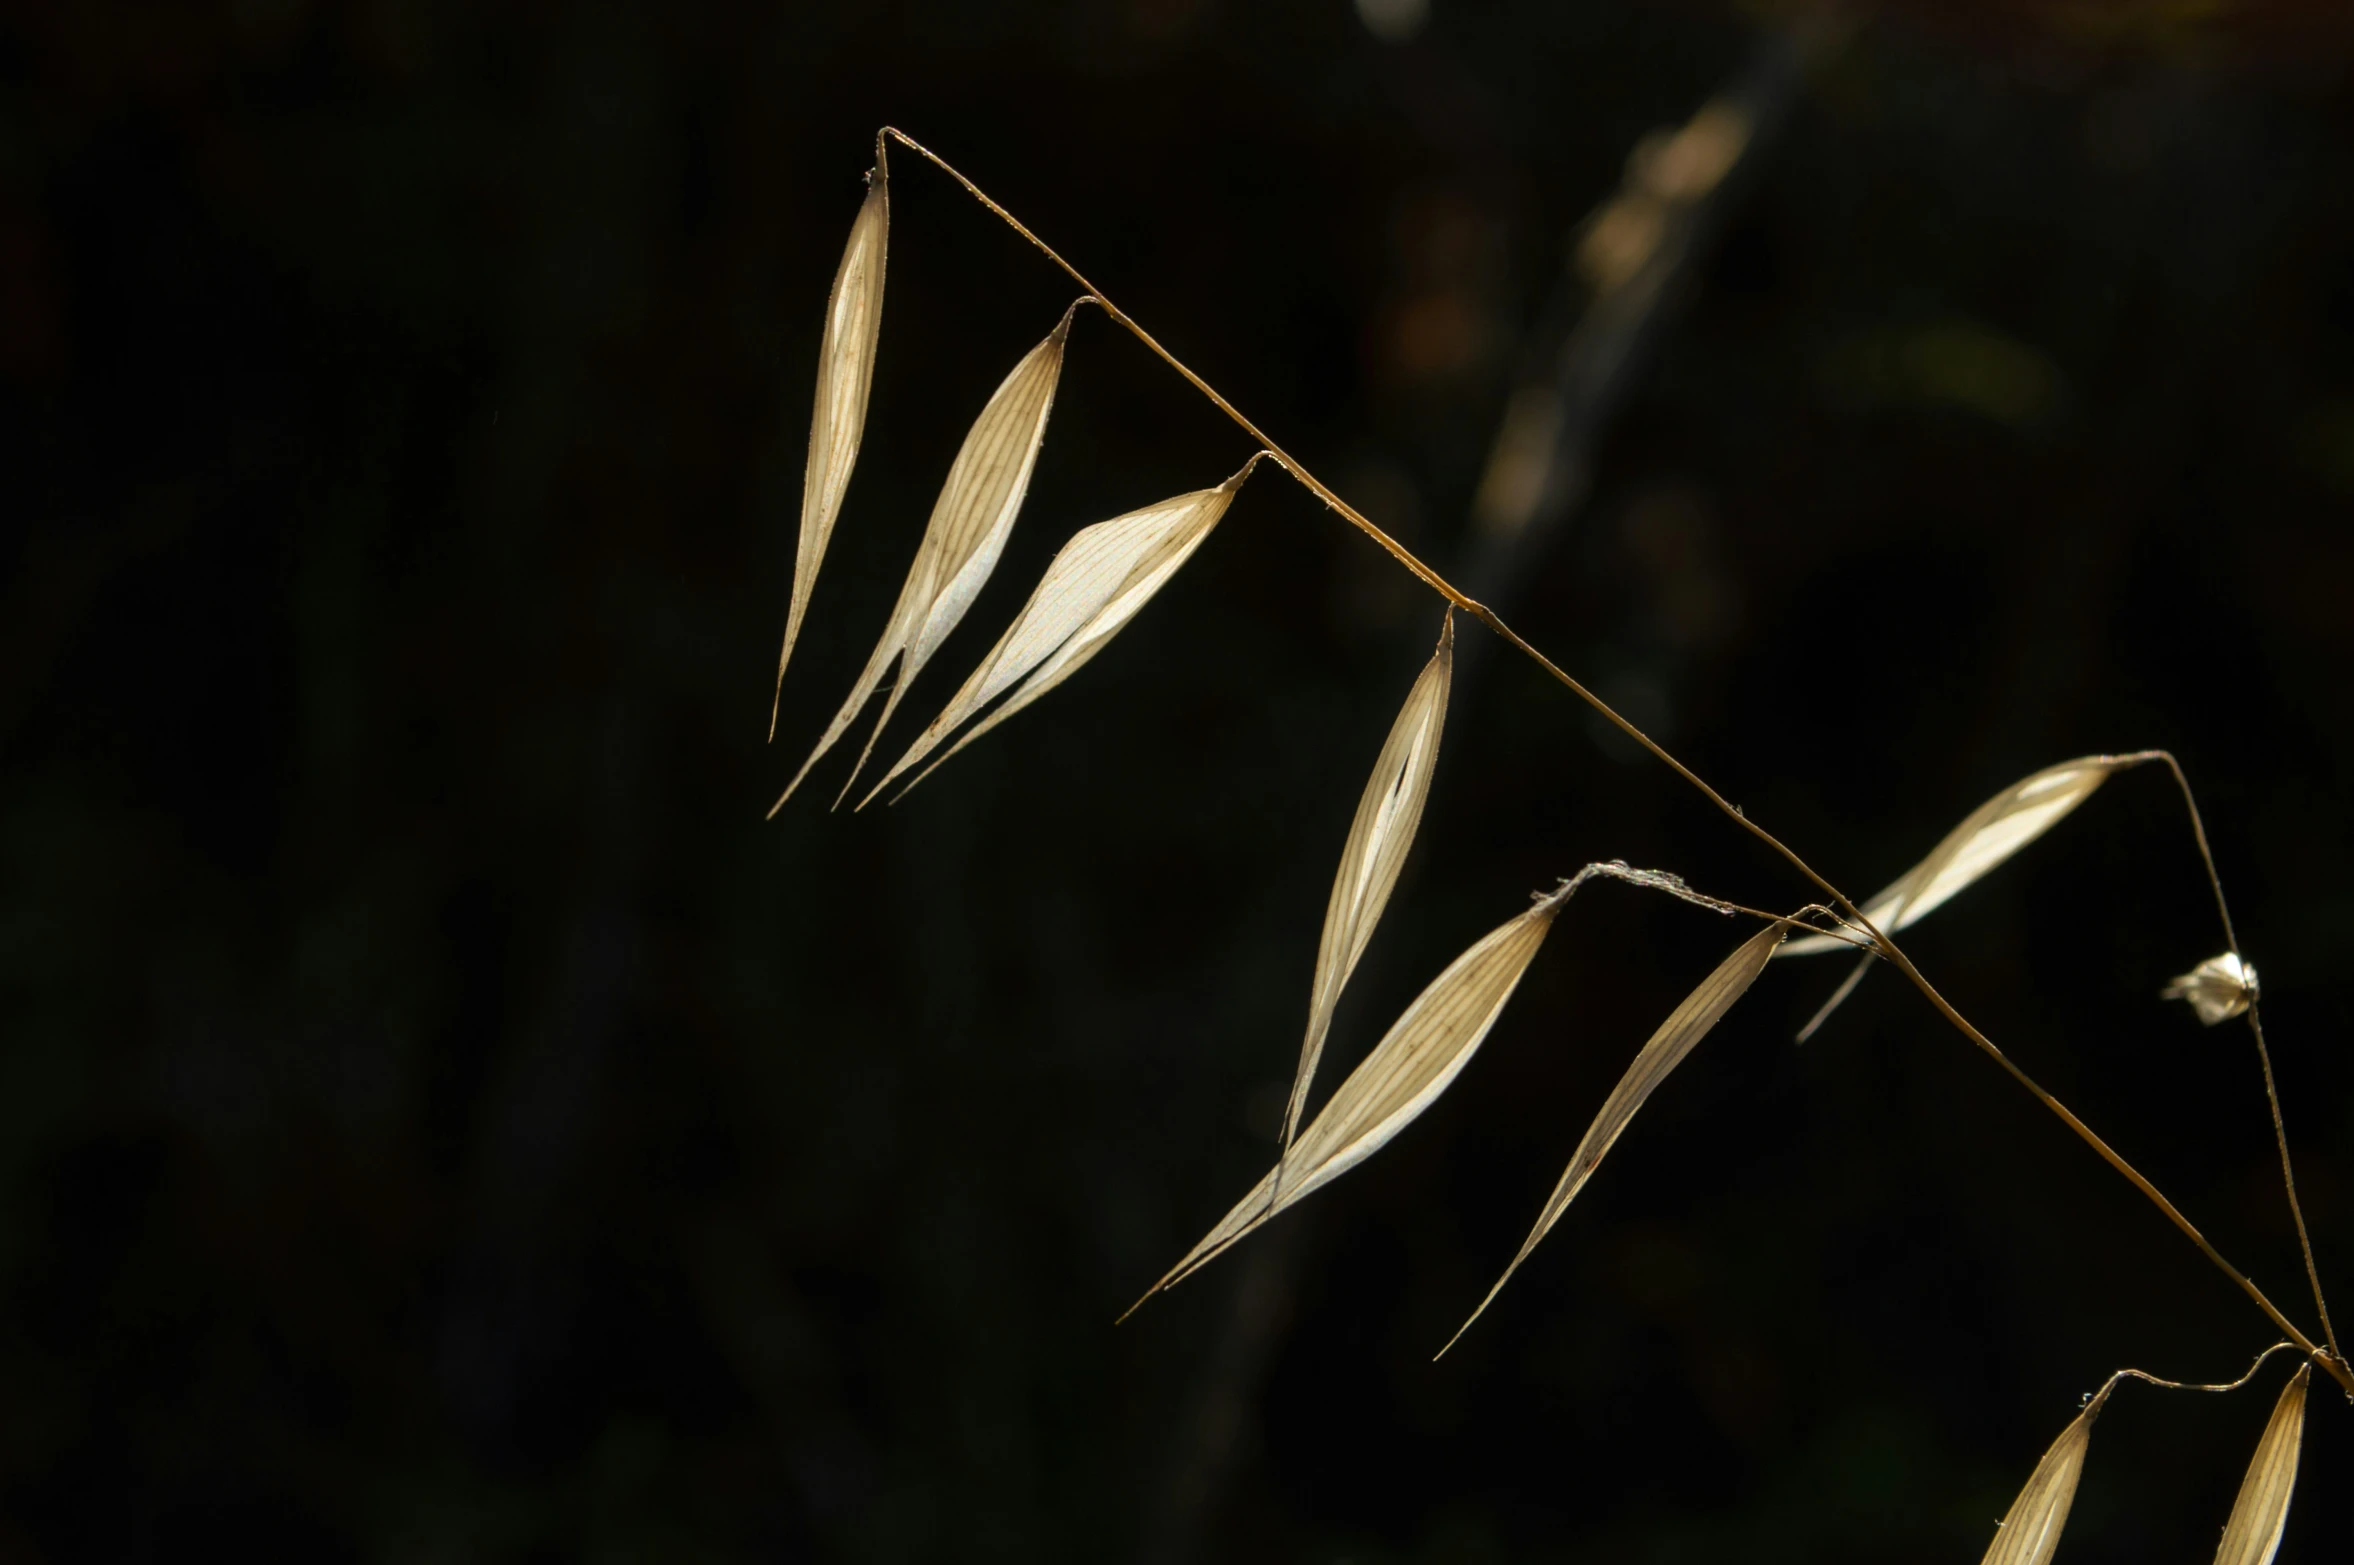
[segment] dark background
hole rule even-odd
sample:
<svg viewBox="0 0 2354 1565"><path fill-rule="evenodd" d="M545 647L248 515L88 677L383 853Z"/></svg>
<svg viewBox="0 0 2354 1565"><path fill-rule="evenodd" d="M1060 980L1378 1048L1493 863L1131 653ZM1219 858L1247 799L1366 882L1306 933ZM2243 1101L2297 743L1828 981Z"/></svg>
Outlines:
<svg viewBox="0 0 2354 1565"><path fill-rule="evenodd" d="M1581 894L1462 1082L1385 1153L1121 1328L1110 1323L1266 1166L1335 857L1367 765L1438 624L1437 603L1305 493L1263 470L1190 568L1096 664L889 811L827 815L841 760L772 824L760 816L865 657L965 423L1074 290L944 180L902 155L874 413L772 748L760 742L790 573L819 318L878 123L901 124L977 177L1345 494L1450 569L1490 437L1579 222L1614 190L1629 149L1741 72L1771 12L1626 0L1437 0L1419 33L1385 41L1343 0L10 6L0 44L0 747L0 1557L25 1560L1969 1560L2077 1399L2116 1366L2229 1379L2273 1333L2124 1183L1884 973L1804 1049L1789 1040L1845 964L1778 965L1658 1098L1502 1301L1442 1364L1429 1359L1507 1260L1625 1059L1736 936L1710 914L1606 884ZM1853 892L1875 888L2003 783L2081 751L2173 746L2199 788L2267 1010L2325 1276L2354 1290L2354 841L2354 30L2342 5L1894 6L1817 64L1607 430L1588 502L1509 586L1512 619ZM1916 932L1910 949L1959 1005L2140 1164L2298 1319L2311 1323L2248 1038L2156 1002L2162 980L2223 948L2176 799L2142 771ZM1466 669L1417 857L1339 1019L1326 1087L1449 956L1585 860L1624 856L1754 903L1804 900L1796 878L1518 658ZM899 723L928 719L1073 527L1231 472L1249 444L1101 318L1082 317L1024 522L992 587ZM2229 1400L2128 1388L2100 1424L2064 1559L2206 1559L2283 1370ZM2354 1528L2349 1410L2318 1389L2284 1563L2343 1559Z"/></svg>

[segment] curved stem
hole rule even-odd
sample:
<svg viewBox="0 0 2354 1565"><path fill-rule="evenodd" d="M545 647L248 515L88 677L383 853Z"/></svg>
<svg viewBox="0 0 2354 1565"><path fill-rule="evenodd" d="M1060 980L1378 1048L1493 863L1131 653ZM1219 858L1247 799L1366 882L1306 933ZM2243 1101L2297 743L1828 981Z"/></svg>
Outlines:
<svg viewBox="0 0 2354 1565"><path fill-rule="evenodd" d="M2226 938L2227 946L2236 956L2239 952L2237 937L2198 805L2182 768L2173 753L2163 750L2139 752L2132 760L2162 760L2171 772L2181 793Z"/></svg>
<svg viewBox="0 0 2354 1565"><path fill-rule="evenodd" d="M2146 1177L2015 1064L1935 990L1897 945L1812 866L1612 707L1512 630L1497 614L1459 589L1335 493L1109 299L1103 291L1022 222L939 155L894 127L884 127L877 137L895 140L936 166L1079 285L1107 315L1202 394L1310 492L1376 542L1420 581L1526 656L1716 806L1728 818L1781 857L1851 920L1955 1028L1996 1062L2159 1209L2300 1348L2320 1361L2353 1398L2354 1370L2332 1352L2325 1356L2247 1277L2234 1268Z"/></svg>
<svg viewBox="0 0 2354 1565"><path fill-rule="evenodd" d="M2119 1383L2130 1378L2164 1389L2228 1394L2251 1382L2274 1354L2292 1348L2293 1344L2284 1341L2273 1344L2258 1354L2248 1370L2234 1381L2226 1383L2189 1383L2168 1379L2129 1366L2115 1370L2098 1392L2086 1396L2086 1408L2095 1408L2104 1403Z"/></svg>
<svg viewBox="0 0 2354 1565"><path fill-rule="evenodd" d="M2318 1274L2315 1256L2298 1195L2271 1062L2259 1019L2257 1002L2251 1000L2246 1016L2257 1049L2280 1156L2286 1192L2329 1353L2343 1367L2346 1359L2337 1341Z"/></svg>
<svg viewBox="0 0 2354 1565"><path fill-rule="evenodd" d="M2252 997L2245 1015L2256 1046L2282 1168L2285 1189L2312 1292L2330 1355L2342 1364L2345 1358L2337 1342L2319 1275L2314 1251L2296 1187L2295 1176L2272 1065L2258 1013L2259 1003ZM2148 754L2165 762L2180 790L2231 954L2242 956L2199 807L2181 765L2169 751L2155 751Z"/></svg>

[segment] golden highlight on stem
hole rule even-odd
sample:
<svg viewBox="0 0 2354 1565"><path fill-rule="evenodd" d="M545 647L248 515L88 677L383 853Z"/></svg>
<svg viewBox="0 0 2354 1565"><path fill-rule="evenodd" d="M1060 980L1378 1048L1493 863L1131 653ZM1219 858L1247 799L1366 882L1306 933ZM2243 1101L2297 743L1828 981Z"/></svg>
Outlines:
<svg viewBox="0 0 2354 1565"><path fill-rule="evenodd" d="M2319 1349L2136 1168L2018 1066L1939 994L1904 952L1845 895L1796 853L1615 709L1510 628L1497 614L1465 593L1343 499L1118 306L1096 284L964 174L933 151L893 126L879 132L933 164L1085 290L1106 314L1210 401L1298 482L1380 546L1424 584L1537 665L1713 804L1721 813L1775 853L1828 898L1953 1027L2001 1067L2159 1209L2227 1277L2238 1286L2297 1347L2322 1366L2354 1399L2354 1373L2324 1329L2331 1346ZM2221 892L2194 803L2194 828L2221 906ZM2118 760L2149 760L2174 758L2152 750ZM2268 1093L2272 1087L2268 1055L2264 1056ZM2305 1247L2309 1272L2313 1269L2309 1241ZM2273 1094L2276 1132L2281 1123ZM2311 1273L2318 1305L2318 1275ZM2285 1131L2280 1137L2286 1169Z"/></svg>

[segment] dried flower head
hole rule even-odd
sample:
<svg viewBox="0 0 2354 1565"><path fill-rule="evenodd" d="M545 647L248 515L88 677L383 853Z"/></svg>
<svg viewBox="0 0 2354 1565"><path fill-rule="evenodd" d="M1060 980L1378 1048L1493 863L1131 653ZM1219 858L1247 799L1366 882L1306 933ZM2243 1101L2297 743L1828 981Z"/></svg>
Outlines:
<svg viewBox="0 0 2354 1565"><path fill-rule="evenodd" d="M2212 1026L2242 1014L2260 996L2257 972L2232 951L2205 961L2187 973L2174 978L2162 992L2162 998L2188 1000L2203 1025Z"/></svg>

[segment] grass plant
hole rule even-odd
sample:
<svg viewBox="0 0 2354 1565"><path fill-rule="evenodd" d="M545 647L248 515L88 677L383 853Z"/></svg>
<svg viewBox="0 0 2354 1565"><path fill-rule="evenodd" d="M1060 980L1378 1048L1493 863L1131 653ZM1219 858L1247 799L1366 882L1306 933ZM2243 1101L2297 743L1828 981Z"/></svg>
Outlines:
<svg viewBox="0 0 2354 1565"><path fill-rule="evenodd" d="M1578 889L1598 877L1631 883L1755 925L1641 1048L1587 1130L1520 1250L1456 1336L1467 1330L1557 1222L1649 1098L1776 959L1852 951L1856 965L1799 1036L1819 1030L1874 965L1891 967L1945 1023L2063 1123L2238 1288L2279 1337L2237 1382L2197 1386L2129 1368L2111 1374L2037 1464L1983 1558L2012 1565L2050 1560L2061 1538L2097 1419L2123 1382L2224 1393L2255 1383L2276 1353L2297 1359L2222 1532L2218 1564L2263 1565L2277 1552L2290 1508L2309 1387L2315 1368L2354 1399L2354 1371L2336 1339L2301 1205L2253 967L2242 953L2198 806L2184 767L2163 750L2078 757L2042 769L1986 800L1897 881L1857 901L1602 698L1344 499L1165 347L1056 250L944 160L900 131L885 128L828 306L815 400L797 565L777 679L779 691L858 452L879 343L889 219L889 151L896 145L932 165L1031 244L1082 292L1048 336L1015 365L976 419L950 471L886 628L849 696L772 808L772 816L892 679L881 712L837 802L848 798L898 703L978 597L1015 525L1044 436L1075 312L1093 306L1191 385L1247 437L1253 450L1232 477L1080 530L1063 547L1007 630L941 712L861 800L861 808L910 771L912 788L962 747L1076 673L1171 581L1265 462L1303 486L1441 601L1437 648L1408 691L1364 788L1334 876L1309 997L1308 1020L1273 1167L1145 1296L1175 1285L1283 1211L1376 1152L1440 1096L1471 1060ZM2141 1171L2019 1066L1941 993L1896 938L2057 825L2116 775L2161 767L2174 782L2212 895L2224 950L2161 991L2192 1006L2204 1025L2244 1022L2261 1073L2318 1330L2310 1332L2240 1269ZM1434 978L1312 1117L1307 1111L1334 1009L1391 897L1421 817L1443 738L1459 615L1522 655L1784 863L1805 901L1786 910L1750 908L1709 896L1673 874L1613 862L1585 865L1475 942Z"/></svg>

